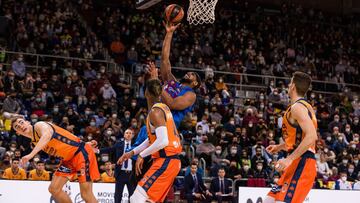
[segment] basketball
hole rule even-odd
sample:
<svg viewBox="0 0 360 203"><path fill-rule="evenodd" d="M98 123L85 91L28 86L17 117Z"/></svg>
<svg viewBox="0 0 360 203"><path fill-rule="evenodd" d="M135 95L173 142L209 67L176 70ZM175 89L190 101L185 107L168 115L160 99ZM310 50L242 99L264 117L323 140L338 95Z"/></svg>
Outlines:
<svg viewBox="0 0 360 203"><path fill-rule="evenodd" d="M165 21L168 22L175 24L181 22L184 16L184 11L182 7L176 4L172 4L168 6L167 6L165 10Z"/></svg>

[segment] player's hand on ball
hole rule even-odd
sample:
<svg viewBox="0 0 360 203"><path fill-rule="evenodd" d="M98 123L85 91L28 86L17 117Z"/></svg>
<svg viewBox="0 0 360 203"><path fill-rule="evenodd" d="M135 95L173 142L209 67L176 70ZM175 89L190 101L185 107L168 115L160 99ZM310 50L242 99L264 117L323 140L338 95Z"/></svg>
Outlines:
<svg viewBox="0 0 360 203"><path fill-rule="evenodd" d="M117 164L120 165L125 161L131 158L134 154L134 153L135 152L131 151L129 152L128 152L124 154L118 159Z"/></svg>
<svg viewBox="0 0 360 203"><path fill-rule="evenodd" d="M172 33L182 24L180 23L176 24L176 25L172 23L163 21L163 24L165 28L167 33Z"/></svg>
<svg viewBox="0 0 360 203"><path fill-rule="evenodd" d="M292 160L288 158L283 158L285 159L281 159L278 161L277 162L275 166L275 169L279 172L283 171L291 165L292 161Z"/></svg>
<svg viewBox="0 0 360 203"><path fill-rule="evenodd" d="M144 159L140 156L138 156L136 163L135 167L136 165L136 174L137 176L141 175L142 172L141 171L143 167L143 165Z"/></svg>
<svg viewBox="0 0 360 203"><path fill-rule="evenodd" d="M267 152L271 154L277 153L279 151L278 146L279 145L269 145L266 149Z"/></svg>

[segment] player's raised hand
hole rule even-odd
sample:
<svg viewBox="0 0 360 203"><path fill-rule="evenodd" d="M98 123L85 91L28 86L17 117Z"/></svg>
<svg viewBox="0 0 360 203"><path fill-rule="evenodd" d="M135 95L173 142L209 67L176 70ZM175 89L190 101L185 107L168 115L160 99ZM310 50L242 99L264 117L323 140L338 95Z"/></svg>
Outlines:
<svg viewBox="0 0 360 203"><path fill-rule="evenodd" d="M277 153L277 152L281 150L279 149L278 145L269 145L266 149L267 152L271 154Z"/></svg>
<svg viewBox="0 0 360 203"><path fill-rule="evenodd" d="M131 158L134 154L134 153L135 152L131 151L129 152L128 152L124 154L118 159L117 164L120 165L125 161Z"/></svg>
<svg viewBox="0 0 360 203"><path fill-rule="evenodd" d="M163 24L165 28L167 33L173 33L181 24L182 23L175 24L168 22L163 21Z"/></svg>
<svg viewBox="0 0 360 203"><path fill-rule="evenodd" d="M150 61L147 66L147 74L151 75L150 76L150 79L158 79L158 69L156 67L155 63L151 61Z"/></svg>

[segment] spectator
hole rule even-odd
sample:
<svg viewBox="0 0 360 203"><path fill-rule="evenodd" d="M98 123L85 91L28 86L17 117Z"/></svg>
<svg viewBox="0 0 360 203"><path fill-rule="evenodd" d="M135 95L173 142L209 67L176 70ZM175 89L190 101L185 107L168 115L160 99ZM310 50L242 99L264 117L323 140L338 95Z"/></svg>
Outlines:
<svg viewBox="0 0 360 203"><path fill-rule="evenodd" d="M191 173L186 176L185 175L184 188L184 195L187 201L187 202L191 203L195 200L205 201L209 201L211 197L211 194L205 185L201 176L197 173L197 164L192 162L191 167Z"/></svg>
<svg viewBox="0 0 360 203"><path fill-rule="evenodd" d="M109 81L105 81L104 86L100 88L100 92L99 92L102 97L104 100L108 100L112 98L116 98L116 93L112 87Z"/></svg>
<svg viewBox="0 0 360 203"><path fill-rule="evenodd" d="M320 178L324 178L326 181L331 174L331 171L326 161L326 155L324 154L320 154L320 161L317 161L317 169L318 177Z"/></svg>
<svg viewBox="0 0 360 203"><path fill-rule="evenodd" d="M223 201L229 201L234 202L234 198L232 193L231 190L232 185L231 181L225 178L225 170L224 168L220 168L218 171L218 177L213 179L211 182L210 189L211 194L212 192L213 199L218 201L220 203Z"/></svg>
<svg viewBox="0 0 360 203"><path fill-rule="evenodd" d="M2 178L12 180L25 180L27 178L25 170L21 168L19 168L19 164L20 160L18 159L13 159L11 165L11 167L6 169L5 170L3 174Z"/></svg>
<svg viewBox="0 0 360 203"><path fill-rule="evenodd" d="M108 160L105 164L105 173L104 171L101 175L101 181L107 183L115 183L115 179L114 175L113 166L111 162L109 161Z"/></svg>
<svg viewBox="0 0 360 203"><path fill-rule="evenodd" d="M16 79L21 80L24 78L25 78L26 70L25 64L24 64L23 60L23 56L24 55L20 54L17 56L17 60L14 60L12 63L12 71L15 73Z"/></svg>
<svg viewBox="0 0 360 203"><path fill-rule="evenodd" d="M18 114L20 112L21 108L21 106L16 97L17 95L18 94L14 91L11 91L9 95L9 97L8 95L4 101L2 109L3 112L15 113Z"/></svg>
<svg viewBox="0 0 360 203"><path fill-rule="evenodd" d="M37 180L48 181L50 180L50 176L49 172L45 170L45 163L42 161L40 160L36 162L36 169L34 169L29 172L29 176L28 179L31 180Z"/></svg>
<svg viewBox="0 0 360 203"><path fill-rule="evenodd" d="M333 189L338 190L352 190L352 186L350 182L348 181L347 180L347 176L346 172L341 172L340 175L340 179L339 179L335 182L334 187Z"/></svg>
<svg viewBox="0 0 360 203"><path fill-rule="evenodd" d="M191 163L194 164L198 165L197 166L197 170L196 173L200 175L202 177L204 177L204 169L200 167L199 166L199 159L196 157L195 156ZM186 168L185 175L186 176L191 173L191 165L190 165Z"/></svg>

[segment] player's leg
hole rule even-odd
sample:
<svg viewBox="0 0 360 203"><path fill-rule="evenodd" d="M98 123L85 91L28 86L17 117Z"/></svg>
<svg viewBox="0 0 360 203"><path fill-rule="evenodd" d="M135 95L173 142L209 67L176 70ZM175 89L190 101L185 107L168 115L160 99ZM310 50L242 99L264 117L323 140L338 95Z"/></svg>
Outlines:
<svg viewBox="0 0 360 203"><path fill-rule="evenodd" d="M69 196L62 190L64 185L68 182L68 178L66 177L58 176L54 175L48 189L51 194L56 201L56 202L67 203L72 203L72 202Z"/></svg>
<svg viewBox="0 0 360 203"><path fill-rule="evenodd" d="M97 201L93 193L93 186L92 188L93 183L91 182L84 182L80 183L79 181L80 189L80 191L82 199L87 203L97 203Z"/></svg>
<svg viewBox="0 0 360 203"><path fill-rule="evenodd" d="M135 190L133 194L131 195L130 199L130 203L144 203L148 201L148 196L146 192L142 187L138 185Z"/></svg>

